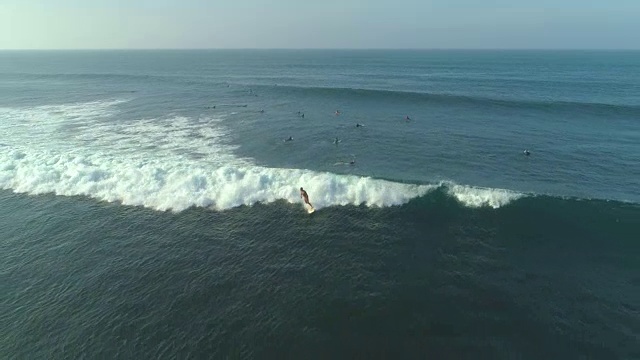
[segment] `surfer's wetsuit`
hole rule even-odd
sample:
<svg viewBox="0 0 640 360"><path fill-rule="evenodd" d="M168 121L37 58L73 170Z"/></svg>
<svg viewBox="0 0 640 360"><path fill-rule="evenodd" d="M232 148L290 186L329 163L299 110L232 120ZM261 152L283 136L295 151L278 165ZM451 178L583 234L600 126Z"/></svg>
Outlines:
<svg viewBox="0 0 640 360"><path fill-rule="evenodd" d="M303 198L305 203L311 206L312 209L313 207L313 206L309 201L307 192L301 187L300 190L301 197Z"/></svg>

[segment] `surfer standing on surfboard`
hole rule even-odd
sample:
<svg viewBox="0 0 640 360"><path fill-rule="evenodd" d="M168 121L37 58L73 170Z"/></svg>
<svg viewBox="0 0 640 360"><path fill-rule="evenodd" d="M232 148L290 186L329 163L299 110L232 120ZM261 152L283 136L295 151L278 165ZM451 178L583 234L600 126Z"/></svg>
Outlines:
<svg viewBox="0 0 640 360"><path fill-rule="evenodd" d="M300 190L300 194L302 198L303 198L305 203L308 204L313 210L313 207L311 203L309 201L307 192L301 187Z"/></svg>

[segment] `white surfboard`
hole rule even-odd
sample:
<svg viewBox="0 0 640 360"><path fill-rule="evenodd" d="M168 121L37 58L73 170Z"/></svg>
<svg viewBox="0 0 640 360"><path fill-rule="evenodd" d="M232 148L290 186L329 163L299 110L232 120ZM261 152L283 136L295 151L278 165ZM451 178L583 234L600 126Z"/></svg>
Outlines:
<svg viewBox="0 0 640 360"><path fill-rule="evenodd" d="M315 208L311 207L309 207L305 206L308 213L309 214L313 214L311 213L315 212Z"/></svg>

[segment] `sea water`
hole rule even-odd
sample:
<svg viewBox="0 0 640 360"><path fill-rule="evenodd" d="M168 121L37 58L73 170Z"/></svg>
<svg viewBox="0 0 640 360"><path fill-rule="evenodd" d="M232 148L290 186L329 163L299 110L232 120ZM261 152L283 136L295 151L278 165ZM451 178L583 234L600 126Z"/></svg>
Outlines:
<svg viewBox="0 0 640 360"><path fill-rule="evenodd" d="M640 357L640 119L640 52L552 51L213 50L203 51L0 51L0 277L0 299L3 310L0 347L7 358L171 358L180 357L253 358L561 358L626 359ZM303 186L317 211L311 216L304 211L298 191Z"/></svg>

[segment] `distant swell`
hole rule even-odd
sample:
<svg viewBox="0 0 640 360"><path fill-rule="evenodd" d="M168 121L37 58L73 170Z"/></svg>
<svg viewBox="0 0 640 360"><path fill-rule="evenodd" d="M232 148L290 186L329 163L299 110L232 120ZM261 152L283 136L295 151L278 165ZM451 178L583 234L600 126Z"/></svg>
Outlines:
<svg viewBox="0 0 640 360"><path fill-rule="evenodd" d="M228 84L223 81L217 81L213 82L208 79L204 79L200 77L187 77L183 75L143 75L120 73L61 73L57 74L41 73L0 73L4 79L19 81L30 80L34 80L39 81L43 80L48 81L80 81L85 82L90 81L102 83L108 82L112 82L120 84L129 82L132 83L154 83L159 84L168 83L199 84L211 86L222 86Z"/></svg>
<svg viewBox="0 0 640 360"><path fill-rule="evenodd" d="M601 103L557 101L532 101L499 99L484 97L478 97L448 94L378 89L323 87L285 86L268 87L272 90L288 93L304 93L314 96L331 96L354 99L360 98L383 101L381 100L397 99L416 102L437 103L449 105L459 105L470 104L478 106L495 106L518 109L524 108L537 109L553 109L563 111L585 111L608 114L620 114L640 116L640 105L621 105Z"/></svg>

